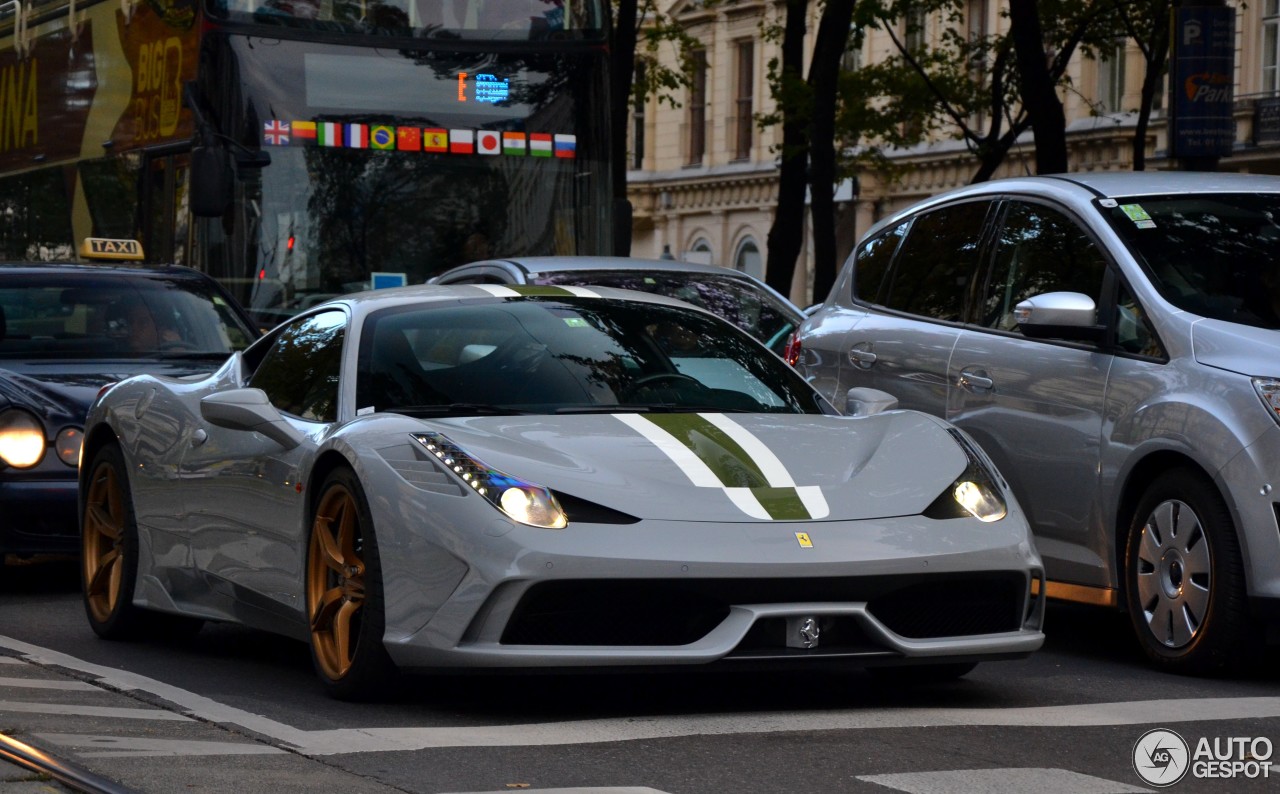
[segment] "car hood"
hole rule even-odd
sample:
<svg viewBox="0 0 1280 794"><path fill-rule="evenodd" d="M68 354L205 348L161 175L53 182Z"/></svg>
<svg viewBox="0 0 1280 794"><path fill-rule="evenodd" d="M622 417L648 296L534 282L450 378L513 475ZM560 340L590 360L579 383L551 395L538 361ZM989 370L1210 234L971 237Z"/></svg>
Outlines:
<svg viewBox="0 0 1280 794"><path fill-rule="evenodd" d="M1192 329L1192 346L1195 359L1199 363L1249 376L1280 377L1280 368L1276 363L1280 358L1280 331L1266 329L1218 320L1206 319L1195 323Z"/></svg>
<svg viewBox="0 0 1280 794"><path fill-rule="evenodd" d="M422 423L445 436L484 465L565 494L645 519L701 521L848 520L920 514L964 472L968 458L939 421L915 412L897 411L868 417L852 418L812 415L748 414L598 414L490 417L430 421Z"/></svg>
<svg viewBox="0 0 1280 794"><path fill-rule="evenodd" d="M82 422L92 402L103 386L143 373L173 377L206 374L212 367L207 363L194 364L188 361L161 362L151 361L114 361L0 361L0 407L11 405L22 406L45 418L53 419L62 418Z"/></svg>

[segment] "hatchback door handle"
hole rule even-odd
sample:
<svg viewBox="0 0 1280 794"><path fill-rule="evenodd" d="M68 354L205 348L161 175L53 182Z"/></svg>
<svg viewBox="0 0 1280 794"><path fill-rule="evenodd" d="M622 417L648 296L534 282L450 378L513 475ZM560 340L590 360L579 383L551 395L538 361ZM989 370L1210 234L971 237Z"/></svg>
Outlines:
<svg viewBox="0 0 1280 794"><path fill-rule="evenodd" d="M868 367L875 363L877 359L877 355L869 350L850 349L848 353L848 357L851 363L861 366Z"/></svg>
<svg viewBox="0 0 1280 794"><path fill-rule="evenodd" d="M982 391L991 390L994 384L993 379L987 376L984 371L980 370L965 369L960 372L960 386Z"/></svg>

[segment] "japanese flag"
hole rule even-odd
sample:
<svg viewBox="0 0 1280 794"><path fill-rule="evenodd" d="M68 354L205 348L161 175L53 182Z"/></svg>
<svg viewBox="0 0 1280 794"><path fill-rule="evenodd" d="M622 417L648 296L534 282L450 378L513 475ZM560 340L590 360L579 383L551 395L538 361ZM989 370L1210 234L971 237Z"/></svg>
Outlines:
<svg viewBox="0 0 1280 794"><path fill-rule="evenodd" d="M479 154L488 155L496 155L501 153L502 147L501 134L496 131L482 130L477 132L477 150Z"/></svg>

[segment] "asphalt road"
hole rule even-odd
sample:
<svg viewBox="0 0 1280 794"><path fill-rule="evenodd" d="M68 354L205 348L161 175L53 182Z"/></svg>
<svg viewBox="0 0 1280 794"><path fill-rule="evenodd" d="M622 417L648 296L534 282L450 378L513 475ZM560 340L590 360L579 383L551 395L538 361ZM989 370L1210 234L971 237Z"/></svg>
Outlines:
<svg viewBox="0 0 1280 794"><path fill-rule="evenodd" d="M1190 771L1168 791L1246 792L1279 790L1280 747L1274 779L1261 776L1273 744L1280 746L1280 654L1268 653L1250 674L1227 680L1184 678L1153 672L1139 655L1122 615L1062 605L1049 609L1047 647L1027 660L985 664L958 682L912 687L890 684L860 671L726 672L630 674L436 676L409 678L393 700L376 704L339 704L320 692L305 645L238 627L209 625L192 639L117 643L97 640L84 620L74 565L45 563L7 567L0 576L0 730L138 792L478 792L583 790L624 794L719 792L1117 792L1155 790L1135 770L1135 745L1152 729L1172 730L1188 744L1184 756L1159 733L1143 739L1141 765L1154 776L1166 749ZM1208 767L1205 750L1241 763ZM1232 779L1202 777L1222 770L1239 770Z"/></svg>

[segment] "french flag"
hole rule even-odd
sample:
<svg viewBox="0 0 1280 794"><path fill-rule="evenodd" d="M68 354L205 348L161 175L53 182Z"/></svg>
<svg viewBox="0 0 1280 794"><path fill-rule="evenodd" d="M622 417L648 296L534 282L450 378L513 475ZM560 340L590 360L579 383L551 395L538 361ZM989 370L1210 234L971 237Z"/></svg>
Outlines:
<svg viewBox="0 0 1280 794"><path fill-rule="evenodd" d="M554 137L554 153L557 158L564 158L571 159L575 158L576 152L576 136L569 134L556 134Z"/></svg>
<svg viewBox="0 0 1280 794"><path fill-rule="evenodd" d="M345 144L347 148L369 148L369 134L368 125L362 124L348 124L346 129Z"/></svg>

